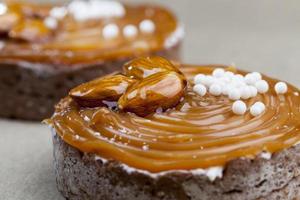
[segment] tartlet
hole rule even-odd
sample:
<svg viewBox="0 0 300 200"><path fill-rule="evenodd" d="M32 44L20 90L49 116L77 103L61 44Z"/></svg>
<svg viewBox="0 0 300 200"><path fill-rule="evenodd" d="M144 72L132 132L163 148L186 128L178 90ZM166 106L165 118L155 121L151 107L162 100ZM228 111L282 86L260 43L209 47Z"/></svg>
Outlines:
<svg viewBox="0 0 300 200"><path fill-rule="evenodd" d="M300 102L299 91L296 87L257 73L248 73L231 66L222 66L216 65L202 66L182 65L180 70L170 62L160 57L137 58L125 64L122 71L81 85L71 90L68 96L60 101L52 118L46 121L52 127L53 133L55 175L59 191L68 199L76 199L141 200L152 199L177 200L262 199L297 199L300 194L300 145ZM232 91L239 91L234 96Z"/></svg>
<svg viewBox="0 0 300 200"><path fill-rule="evenodd" d="M79 84L120 69L123 63L139 55L160 55L177 60L180 55L180 46L183 36L183 29L173 14L168 10L159 6L147 5L122 4L115 1L99 1L95 0L85 1L76 0L66 5L56 5L20 3L13 1L0 4L0 97L2 101L0 105L0 116L5 117L32 120L41 120L51 116L55 104L72 88Z"/></svg>

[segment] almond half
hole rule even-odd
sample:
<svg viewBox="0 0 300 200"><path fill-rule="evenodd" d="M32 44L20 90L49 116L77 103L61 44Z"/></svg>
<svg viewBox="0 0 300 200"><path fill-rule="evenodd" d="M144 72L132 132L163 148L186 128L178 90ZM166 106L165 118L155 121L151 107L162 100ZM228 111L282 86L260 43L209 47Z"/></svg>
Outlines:
<svg viewBox="0 0 300 200"><path fill-rule="evenodd" d="M125 111L132 112L140 116L146 116L154 112L159 108L161 108L164 110L175 106L179 103L185 92L187 82L184 76L175 72L163 71L147 77L131 86L126 92L118 101L119 108Z"/></svg>
<svg viewBox="0 0 300 200"><path fill-rule="evenodd" d="M123 71L125 75L129 77L133 77L137 79L142 79L152 75L159 72L166 71L173 71L181 74L181 73L178 68L174 66L171 62L161 57L155 56L151 57L145 57L137 58L127 63L123 66Z"/></svg>
<svg viewBox="0 0 300 200"><path fill-rule="evenodd" d="M103 105L103 100L112 101L117 101L124 94L128 87L136 82L136 80L132 79L120 74L114 75L108 75L80 85L69 92L69 96L73 98L79 105L86 107L97 107Z"/></svg>

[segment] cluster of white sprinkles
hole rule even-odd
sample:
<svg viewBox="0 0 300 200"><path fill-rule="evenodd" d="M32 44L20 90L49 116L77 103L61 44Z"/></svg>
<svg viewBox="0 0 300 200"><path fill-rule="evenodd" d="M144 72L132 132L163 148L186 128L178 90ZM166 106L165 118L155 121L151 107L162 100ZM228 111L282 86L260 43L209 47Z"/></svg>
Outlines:
<svg viewBox="0 0 300 200"><path fill-rule="evenodd" d="M146 34L150 34L154 32L156 27L154 22L152 20L148 19L145 19L140 22L138 27L132 24L127 24L129 25L124 26L122 32L124 37L129 38L131 38L136 37L140 30L140 32ZM120 33L120 29L118 25L113 23L111 24L109 24L105 25L102 31L102 34L105 39L112 39L118 37L118 36Z"/></svg>
<svg viewBox="0 0 300 200"><path fill-rule="evenodd" d="M248 109L246 103L242 100L246 100L256 96L260 93L261 94L267 93L269 90L269 85L267 81L263 79L261 74L257 72L248 73L244 76L240 74L236 74L230 71L226 71L222 68L218 68L213 71L211 75L197 74L194 78L194 84L193 91L199 95L204 96L208 93L212 95L217 96L223 95L228 96L229 99L234 101L232 105L232 111L237 115L244 115ZM251 115L255 117L261 115L265 111L266 107L263 102L255 102L252 106L251 104L249 111ZM288 91L288 87L286 83L282 82L278 82L274 87L275 92L278 94L284 94Z"/></svg>

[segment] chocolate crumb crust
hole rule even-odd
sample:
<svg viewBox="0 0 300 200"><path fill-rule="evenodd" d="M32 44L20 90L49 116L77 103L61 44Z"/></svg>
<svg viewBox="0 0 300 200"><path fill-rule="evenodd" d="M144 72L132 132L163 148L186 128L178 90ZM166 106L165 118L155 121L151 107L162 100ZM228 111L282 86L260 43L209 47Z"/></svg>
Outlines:
<svg viewBox="0 0 300 200"><path fill-rule="evenodd" d="M85 65L71 66L57 66L53 64L22 62L11 61L11 62L0 63L0 97L2 101L0 105L0 117L16 119L31 120L39 121L49 117L54 113L54 105L69 92L69 90L80 84L101 76L120 70L124 63L132 59L130 58L121 58L123 59L112 60L108 60L102 63L98 63ZM158 52L153 52L153 54L176 60L180 60L180 52L181 42L180 41L175 46Z"/></svg>
<svg viewBox="0 0 300 200"><path fill-rule="evenodd" d="M154 177L139 171L128 172L119 162L112 160L104 162L100 159L96 159L96 155L92 154L84 153L64 142L61 137L54 133L53 135L54 153L54 166L58 189L66 199L73 200L85 199L102 200L161 200L229 200L233 199L254 200L276 200L280 199L291 200L295 200L300 199L300 144L273 154L271 159L267 160L259 156L254 159L241 158L229 162L224 169L222 178L218 178L212 182L204 175L175 171Z"/></svg>

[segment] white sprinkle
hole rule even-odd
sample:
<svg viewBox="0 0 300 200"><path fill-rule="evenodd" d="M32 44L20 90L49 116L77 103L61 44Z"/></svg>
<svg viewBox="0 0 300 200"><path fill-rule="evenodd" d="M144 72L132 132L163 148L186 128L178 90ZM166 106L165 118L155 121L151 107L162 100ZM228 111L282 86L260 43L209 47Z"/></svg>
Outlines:
<svg viewBox="0 0 300 200"><path fill-rule="evenodd" d="M230 83L231 79L228 77L226 76L222 76L224 77L219 78L219 80L226 84L229 83Z"/></svg>
<svg viewBox="0 0 300 200"><path fill-rule="evenodd" d="M6 13L7 11L7 5L6 4L1 2L0 5L0 15L2 15Z"/></svg>
<svg viewBox="0 0 300 200"><path fill-rule="evenodd" d="M125 37L130 38L135 37L137 35L138 31L136 27L136 26L129 24L131 25L126 25L123 29L123 33Z"/></svg>
<svg viewBox="0 0 300 200"><path fill-rule="evenodd" d="M237 80L232 80L231 83L234 87L238 88L245 87L246 86L245 82Z"/></svg>
<svg viewBox="0 0 300 200"><path fill-rule="evenodd" d="M233 87L230 91L229 89L228 95L229 99L234 100L239 100L241 97L240 91L238 89L234 88Z"/></svg>
<svg viewBox="0 0 300 200"><path fill-rule="evenodd" d="M207 90L205 86L201 84L197 84L193 87L193 91L197 93L197 94L201 96L205 96L205 95L207 92Z"/></svg>
<svg viewBox="0 0 300 200"><path fill-rule="evenodd" d="M144 33L153 33L155 30L155 25L153 21L151 20L150 20L146 19L148 20L143 20L140 24L139 26L140 30Z"/></svg>
<svg viewBox="0 0 300 200"><path fill-rule="evenodd" d="M251 96L251 91L249 87L247 86L243 87L242 87L240 91L241 93L241 98L245 100L250 98Z"/></svg>
<svg viewBox="0 0 300 200"><path fill-rule="evenodd" d="M226 85L222 87L222 94L226 96L230 93L228 92L232 89L228 89L230 88Z"/></svg>
<svg viewBox="0 0 300 200"><path fill-rule="evenodd" d="M277 94L284 94L288 91L288 87L286 83L282 82L278 82L278 84L277 82L274 88Z"/></svg>
<svg viewBox="0 0 300 200"><path fill-rule="evenodd" d="M50 16L53 18L57 19L61 19L65 17L67 13L67 9L64 7L55 7L51 9L50 12Z"/></svg>
<svg viewBox="0 0 300 200"><path fill-rule="evenodd" d="M255 87L256 87L259 93L265 93L269 90L269 86L267 82L264 80L260 80L255 83Z"/></svg>
<svg viewBox="0 0 300 200"><path fill-rule="evenodd" d="M78 140L80 139L79 135L75 135L75 139Z"/></svg>
<svg viewBox="0 0 300 200"><path fill-rule="evenodd" d="M234 78L234 73L229 71L226 71L225 74L225 76L231 79L232 79L233 76Z"/></svg>
<svg viewBox="0 0 300 200"><path fill-rule="evenodd" d="M184 27L182 24L179 24L174 32L169 35L170 36L166 38L164 45L167 48L171 48L175 46L178 42L179 41L183 39L185 34Z"/></svg>
<svg viewBox="0 0 300 200"><path fill-rule="evenodd" d="M148 151L149 150L149 146L147 145L143 145L142 149L145 151Z"/></svg>
<svg viewBox="0 0 300 200"><path fill-rule="evenodd" d="M215 81L215 79L211 76L206 76L204 84L205 86L210 87Z"/></svg>
<svg viewBox="0 0 300 200"><path fill-rule="evenodd" d="M271 153L267 152L262 152L261 155L261 157L267 160L271 159L272 155Z"/></svg>
<svg viewBox="0 0 300 200"><path fill-rule="evenodd" d="M257 81L262 80L262 75L258 72L253 72L251 73L255 80Z"/></svg>
<svg viewBox="0 0 300 200"><path fill-rule="evenodd" d="M203 74L197 74L194 78L194 83L197 84L203 84L204 85L206 80L206 76Z"/></svg>
<svg viewBox="0 0 300 200"><path fill-rule="evenodd" d="M119 27L115 24L109 24L107 25L103 28L103 29L102 33L104 38L107 39L111 39L117 37L119 33Z"/></svg>
<svg viewBox="0 0 300 200"><path fill-rule="evenodd" d="M254 86L248 86L251 94L251 97L253 97L257 96L258 91L257 90Z"/></svg>
<svg viewBox="0 0 300 200"><path fill-rule="evenodd" d="M237 101L235 101L232 106L232 109L233 113L238 114L236 115L241 115L245 114L246 110L247 112L247 107L245 103L243 101L239 100Z"/></svg>
<svg viewBox="0 0 300 200"><path fill-rule="evenodd" d="M298 92L294 92L295 97L296 96L299 96L299 93Z"/></svg>
<svg viewBox="0 0 300 200"><path fill-rule="evenodd" d="M249 85L255 85L256 81L257 82L256 78L252 73L248 73L245 77L245 82Z"/></svg>
<svg viewBox="0 0 300 200"><path fill-rule="evenodd" d="M263 110L265 110L265 108L266 108L264 103L259 101L254 104L255 105L259 107Z"/></svg>
<svg viewBox="0 0 300 200"><path fill-rule="evenodd" d="M68 11L72 14L77 21L83 21L91 19L105 18L116 17L122 17L125 15L126 11L124 7L120 2L108 0L100 0L102 1L96 0L83 1L81 0L75 0L70 3L68 7Z"/></svg>
<svg viewBox="0 0 300 200"><path fill-rule="evenodd" d="M265 110L266 109L265 104L264 104L261 102L257 102L250 107L250 111L251 115L255 117L261 115Z"/></svg>
<svg viewBox="0 0 300 200"><path fill-rule="evenodd" d="M225 70L221 68L218 68L214 70L212 74L214 77L219 78L223 77L225 73Z"/></svg>
<svg viewBox="0 0 300 200"><path fill-rule="evenodd" d="M44 23L46 26L47 27L50 29L56 29L58 25L58 24L57 20L53 17L47 17L46 19L45 17Z"/></svg>
<svg viewBox="0 0 300 200"><path fill-rule="evenodd" d="M244 82L245 80L244 76L240 74L235 74L237 75L233 76L232 80L233 78L233 82L234 81Z"/></svg>
<svg viewBox="0 0 300 200"><path fill-rule="evenodd" d="M209 93L215 96L217 96L221 95L222 91L222 87L218 84L215 83L213 84L209 87Z"/></svg>
<svg viewBox="0 0 300 200"><path fill-rule="evenodd" d="M222 178L223 172L223 167L213 167L209 168L207 172L206 173L206 174L211 182L212 181L213 181L217 178Z"/></svg>
<svg viewBox="0 0 300 200"><path fill-rule="evenodd" d="M214 78L214 83L217 84L218 84L222 87L226 86L227 84L224 82L219 78Z"/></svg>

